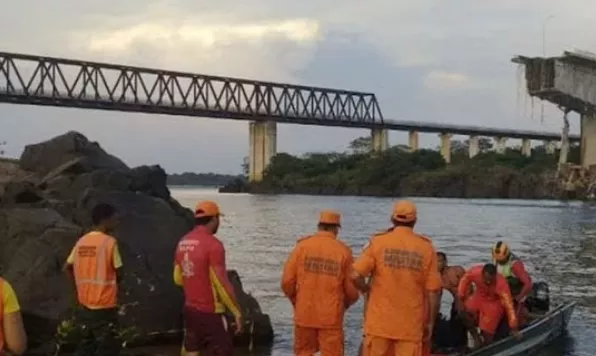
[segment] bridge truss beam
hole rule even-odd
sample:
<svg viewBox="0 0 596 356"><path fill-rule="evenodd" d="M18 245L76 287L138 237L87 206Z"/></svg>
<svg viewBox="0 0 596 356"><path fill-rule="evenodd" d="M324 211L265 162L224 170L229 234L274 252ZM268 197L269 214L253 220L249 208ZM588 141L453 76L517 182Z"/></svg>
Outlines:
<svg viewBox="0 0 596 356"><path fill-rule="evenodd" d="M328 126L369 127L383 124L383 117L374 93L368 93L221 77L111 64L20 54L0 52L0 102L20 104L68 107L192 116L261 121L267 120L290 123Z"/></svg>

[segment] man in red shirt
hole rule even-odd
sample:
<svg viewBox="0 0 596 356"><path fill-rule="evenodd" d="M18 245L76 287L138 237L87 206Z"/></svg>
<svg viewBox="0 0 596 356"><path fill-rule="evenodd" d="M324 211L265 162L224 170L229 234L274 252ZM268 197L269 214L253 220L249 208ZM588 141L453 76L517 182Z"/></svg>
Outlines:
<svg viewBox="0 0 596 356"><path fill-rule="evenodd" d="M457 304L459 310L467 312L477 323L478 328L481 330L484 344L492 342L495 333L504 313L506 313L511 331L511 335L518 336L518 323L509 287L505 278L498 274L496 266L492 264L487 264L483 266L476 266L467 271L460 281L457 294ZM473 294L468 297L469 288L472 283L476 286ZM472 325L467 325L469 329Z"/></svg>
<svg viewBox="0 0 596 356"><path fill-rule="evenodd" d="M184 316L185 332L184 349L187 356L198 356L200 351L213 356L232 356L234 352L232 335L228 331L229 327L225 315L226 309L234 315L237 333L241 331L242 325L242 318L240 308L236 301L233 288L227 276L224 245L213 235L217 232L220 222L220 210L216 203L211 201L204 201L197 204L195 211L195 228L185 235L178 244L175 256L174 273L174 282L183 287L185 300L184 307Z"/></svg>

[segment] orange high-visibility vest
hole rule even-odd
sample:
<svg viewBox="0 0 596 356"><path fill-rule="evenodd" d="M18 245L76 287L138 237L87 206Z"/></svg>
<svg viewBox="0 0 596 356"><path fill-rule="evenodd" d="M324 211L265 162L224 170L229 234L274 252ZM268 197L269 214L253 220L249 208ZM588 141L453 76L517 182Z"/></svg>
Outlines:
<svg viewBox="0 0 596 356"><path fill-rule="evenodd" d="M112 308L117 306L117 294L116 271L113 265L113 257L114 247L116 242L114 238L100 232L90 232L79 239L75 246L73 268L77 289L77 295L79 303L91 309L103 309Z"/></svg>
<svg viewBox="0 0 596 356"><path fill-rule="evenodd" d="M4 281L1 277L0 280L0 353L1 355L4 348L4 341L3 326L4 308L3 304L4 298L3 289L4 285Z"/></svg>

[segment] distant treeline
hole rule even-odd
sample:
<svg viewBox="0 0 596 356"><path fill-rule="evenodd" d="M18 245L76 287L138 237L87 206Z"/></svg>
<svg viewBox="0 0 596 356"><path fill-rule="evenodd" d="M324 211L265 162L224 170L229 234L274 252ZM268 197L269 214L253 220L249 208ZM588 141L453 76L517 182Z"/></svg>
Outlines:
<svg viewBox="0 0 596 356"><path fill-rule="evenodd" d="M240 179L244 179L243 175L231 175L211 173L196 173L186 172L181 174L172 174L168 175L168 185L191 186L223 186L235 180Z"/></svg>

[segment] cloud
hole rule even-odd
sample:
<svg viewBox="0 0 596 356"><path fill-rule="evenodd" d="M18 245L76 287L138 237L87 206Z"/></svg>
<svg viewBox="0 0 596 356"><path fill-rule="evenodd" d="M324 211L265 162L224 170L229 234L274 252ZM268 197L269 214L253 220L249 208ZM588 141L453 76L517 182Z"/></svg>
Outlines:
<svg viewBox="0 0 596 356"><path fill-rule="evenodd" d="M460 89L469 88L471 83L470 79L467 75L460 73L454 72L450 72L438 70L433 70L426 75L423 80L424 86L430 89Z"/></svg>
<svg viewBox="0 0 596 356"><path fill-rule="evenodd" d="M454 2L393 0L345 1L340 4L309 0L290 2L275 0L223 0L215 2L200 0L106 0L102 2L63 0L56 2L21 0L4 5L5 15L0 22L0 50L57 56L217 75L376 92L385 118L557 131L561 128L561 113L551 105L545 105L544 121L539 101L527 99L510 58L517 54L538 55L542 54L542 35L544 31L547 54L555 55L570 47L596 51L596 2L589 0L502 0L494 2L459 0ZM237 171L248 146L246 122L93 111L56 109L0 105L0 140L8 140L10 153L17 152L26 144L75 127L126 158L131 165L158 162L170 170ZM366 130L334 129L280 124L278 142L280 150L294 153L313 150L342 149L354 137L367 134ZM438 139L432 134L424 143L434 147ZM571 127L577 132L578 122L574 119ZM392 144L401 143L392 137Z"/></svg>

